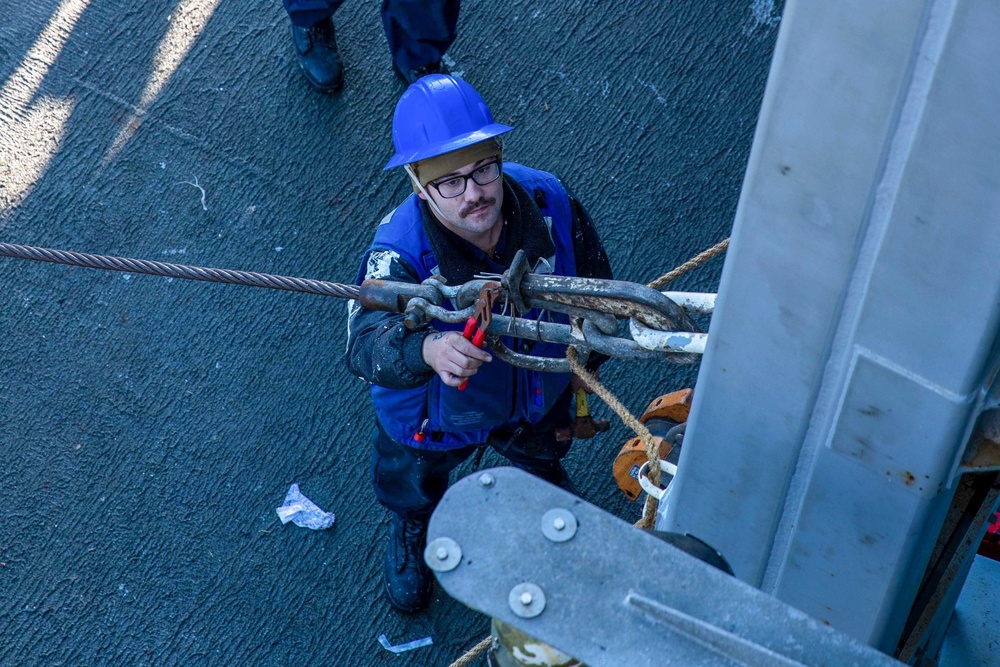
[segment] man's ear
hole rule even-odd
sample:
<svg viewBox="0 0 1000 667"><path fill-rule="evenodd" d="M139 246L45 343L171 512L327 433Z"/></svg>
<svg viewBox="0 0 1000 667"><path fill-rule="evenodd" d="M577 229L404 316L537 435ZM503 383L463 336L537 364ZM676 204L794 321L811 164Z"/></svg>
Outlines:
<svg viewBox="0 0 1000 667"><path fill-rule="evenodd" d="M416 192L417 196L423 200L425 200L427 199L426 195L422 192Z"/></svg>

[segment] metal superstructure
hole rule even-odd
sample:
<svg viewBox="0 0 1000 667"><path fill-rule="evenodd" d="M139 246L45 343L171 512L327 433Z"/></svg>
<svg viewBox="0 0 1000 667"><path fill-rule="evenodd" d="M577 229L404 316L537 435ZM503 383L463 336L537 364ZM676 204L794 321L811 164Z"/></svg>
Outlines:
<svg viewBox="0 0 1000 667"><path fill-rule="evenodd" d="M1000 134L995 118L1000 102L1000 4L978 0L806 3L789 0L785 10L680 460L656 527L697 536L722 553L740 579L813 618L909 664L933 665L986 523L997 506L1000 302ZM638 621L607 629L639 640L653 630ZM571 590L609 593L613 585L594 576ZM775 663L748 657L746 664L798 664L807 657L784 653ZM657 603L680 611L684 597L665 592ZM572 652L572 638L555 633L560 649ZM725 618L706 600L702 612ZM733 601L732 614L750 613ZM674 662L666 644L658 655Z"/></svg>

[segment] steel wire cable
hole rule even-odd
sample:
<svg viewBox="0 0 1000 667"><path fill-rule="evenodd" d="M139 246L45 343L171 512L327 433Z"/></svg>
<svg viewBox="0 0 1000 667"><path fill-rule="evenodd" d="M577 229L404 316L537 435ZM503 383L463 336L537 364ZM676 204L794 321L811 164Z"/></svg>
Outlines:
<svg viewBox="0 0 1000 667"><path fill-rule="evenodd" d="M100 255L19 245L0 242L0 256L62 264L66 265L184 279L259 287L281 290L302 292L347 299L359 299L360 288L356 286L302 278L281 276L245 271L189 266L162 262Z"/></svg>

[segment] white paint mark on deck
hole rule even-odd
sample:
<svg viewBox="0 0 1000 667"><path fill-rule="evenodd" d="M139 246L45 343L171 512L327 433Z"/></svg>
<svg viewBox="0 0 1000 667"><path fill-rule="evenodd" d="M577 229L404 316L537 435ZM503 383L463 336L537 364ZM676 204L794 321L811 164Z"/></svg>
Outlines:
<svg viewBox="0 0 1000 667"><path fill-rule="evenodd" d="M661 104L665 106L667 105L667 101L660 93L656 86L650 82L645 81L638 77L634 79L642 86L647 88L653 92L657 101Z"/></svg>

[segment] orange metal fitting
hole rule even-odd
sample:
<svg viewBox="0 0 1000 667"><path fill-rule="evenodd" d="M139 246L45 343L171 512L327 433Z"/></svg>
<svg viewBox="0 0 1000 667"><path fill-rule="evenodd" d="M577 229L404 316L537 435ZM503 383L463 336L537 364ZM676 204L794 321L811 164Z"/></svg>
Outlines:
<svg viewBox="0 0 1000 667"><path fill-rule="evenodd" d="M640 438L636 437L629 440L622 446L613 463L613 475L618 486L630 500L636 500L642 491L638 481L638 473L641 466L648 460L648 456ZM687 421L693 396L693 389L684 389L657 397L647 407L640 419L644 425L651 420L663 420L675 424L679 424ZM659 459L666 459L673 448L672 444L666 441L661 436L653 435L653 441L658 450Z"/></svg>

